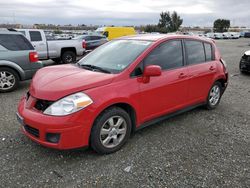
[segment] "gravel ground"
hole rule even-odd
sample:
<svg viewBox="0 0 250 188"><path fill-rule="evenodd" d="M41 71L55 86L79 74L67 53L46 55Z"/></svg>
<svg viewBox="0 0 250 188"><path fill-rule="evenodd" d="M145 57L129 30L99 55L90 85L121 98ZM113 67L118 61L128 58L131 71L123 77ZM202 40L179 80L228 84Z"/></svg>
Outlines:
<svg viewBox="0 0 250 188"><path fill-rule="evenodd" d="M29 81L22 83L17 91L6 94L0 94L1 109L0 114L0 187L235 187L250 187L250 75L243 75L239 73L238 64L240 58L245 51L250 48L246 39L217 41L219 47L225 60L227 61L230 74L230 83L221 101L220 105L216 110L208 111L201 108L183 114L141 130L132 136L128 143L119 152L109 155L98 155L90 149L69 151L59 151L45 148L31 141L20 132L20 127L15 118L16 107L20 98L28 88Z"/></svg>

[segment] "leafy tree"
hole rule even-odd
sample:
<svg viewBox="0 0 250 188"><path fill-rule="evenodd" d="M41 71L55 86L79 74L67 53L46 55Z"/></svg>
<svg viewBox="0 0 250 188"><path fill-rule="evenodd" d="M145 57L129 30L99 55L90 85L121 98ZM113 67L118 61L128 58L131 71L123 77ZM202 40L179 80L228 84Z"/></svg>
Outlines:
<svg viewBox="0 0 250 188"><path fill-rule="evenodd" d="M175 32L179 29L183 22L183 18L182 20L179 15L178 15L176 11L174 11L171 16L170 28L168 29L172 32Z"/></svg>
<svg viewBox="0 0 250 188"><path fill-rule="evenodd" d="M228 30L230 27L230 20L222 19L218 19L214 21L214 25L213 29L214 27L214 32L224 32L228 31Z"/></svg>
<svg viewBox="0 0 250 188"><path fill-rule="evenodd" d="M171 15L170 12L166 11L167 12L162 12L160 15L159 24L158 22L159 31L165 33L169 32L173 32L177 31L183 22L183 21L177 13L175 10Z"/></svg>
<svg viewBox="0 0 250 188"><path fill-rule="evenodd" d="M145 32L150 32L148 33L154 32L158 32L159 29L157 25L146 25L144 29Z"/></svg>
<svg viewBox="0 0 250 188"><path fill-rule="evenodd" d="M158 25L159 28L165 28L163 27L167 28L170 27L171 23L171 17L170 12L162 12L160 15L160 17Z"/></svg>

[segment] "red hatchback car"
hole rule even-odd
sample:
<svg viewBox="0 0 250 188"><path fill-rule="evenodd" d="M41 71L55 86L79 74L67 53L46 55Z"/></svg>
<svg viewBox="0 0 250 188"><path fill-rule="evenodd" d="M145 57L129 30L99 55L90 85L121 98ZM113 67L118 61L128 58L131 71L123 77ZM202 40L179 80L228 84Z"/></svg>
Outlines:
<svg viewBox="0 0 250 188"><path fill-rule="evenodd" d="M225 62L221 59L221 55L212 40L180 35L139 35L114 40L105 44L83 58L77 64L46 67L38 71L32 80L29 92L22 98L19 104L17 116L23 131L30 139L45 146L60 149L69 149L90 146L96 151L103 154L114 152L120 149L128 139L132 132L166 118L202 105L213 110L219 103L222 95L228 85L228 75Z"/></svg>

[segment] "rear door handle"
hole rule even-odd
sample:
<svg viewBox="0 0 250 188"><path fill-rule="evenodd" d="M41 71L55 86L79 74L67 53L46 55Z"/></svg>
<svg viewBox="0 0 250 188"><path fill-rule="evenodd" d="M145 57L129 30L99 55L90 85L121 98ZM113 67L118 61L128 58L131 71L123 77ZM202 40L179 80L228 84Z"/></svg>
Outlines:
<svg viewBox="0 0 250 188"><path fill-rule="evenodd" d="M216 67L212 66L208 69L212 71L216 69L214 68Z"/></svg>
<svg viewBox="0 0 250 188"><path fill-rule="evenodd" d="M180 73L179 75L179 79L180 77L182 79L187 77L188 76L184 73Z"/></svg>

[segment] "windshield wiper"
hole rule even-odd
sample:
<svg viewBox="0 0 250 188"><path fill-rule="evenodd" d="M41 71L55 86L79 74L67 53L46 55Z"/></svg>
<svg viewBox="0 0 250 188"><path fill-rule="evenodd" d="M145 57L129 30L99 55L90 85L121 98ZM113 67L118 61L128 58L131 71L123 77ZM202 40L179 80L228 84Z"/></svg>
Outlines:
<svg viewBox="0 0 250 188"><path fill-rule="evenodd" d="M93 70L93 71L97 70L105 73L109 73L110 75L111 72L105 69L94 65L86 64L79 64L80 66L87 69L88 70Z"/></svg>

